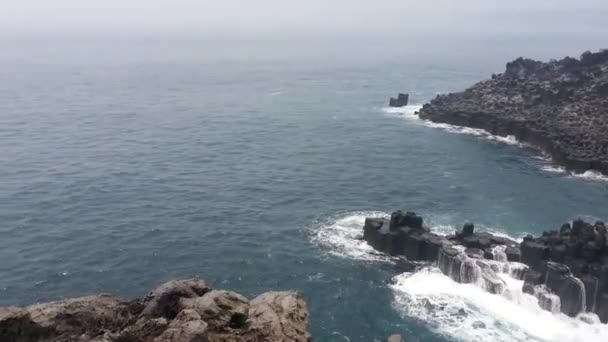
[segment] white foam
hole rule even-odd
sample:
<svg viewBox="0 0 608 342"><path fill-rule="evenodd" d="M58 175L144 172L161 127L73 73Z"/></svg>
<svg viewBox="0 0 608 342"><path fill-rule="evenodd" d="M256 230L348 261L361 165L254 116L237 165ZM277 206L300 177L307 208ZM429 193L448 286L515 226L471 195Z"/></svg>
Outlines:
<svg viewBox="0 0 608 342"><path fill-rule="evenodd" d="M471 135L498 142L510 145L524 146L524 144L518 141L513 135L503 136L494 135L485 130L461 126L459 126L443 123L438 123L426 120L420 118L417 113L422 107L421 105L409 105L407 106L398 108L392 107L384 107L382 110L386 113L394 115L398 115L398 117L405 119L414 123L433 128L439 128L451 133Z"/></svg>
<svg viewBox="0 0 608 342"><path fill-rule="evenodd" d="M590 170L589 170L582 173L571 173L571 176L574 177L588 180L601 181L608 181L608 176L602 174L596 171Z"/></svg>
<svg viewBox="0 0 608 342"><path fill-rule="evenodd" d="M418 116L418 112L423 106L418 104L401 107L386 107L382 108L383 112L405 119L414 123L433 128L439 128L451 133L470 135L497 142L522 147L527 147L531 146L517 140L514 135L502 136L494 135L486 130L454 125L443 123L438 123L422 119ZM548 164L541 167L542 171L553 173L566 174L570 177L578 178L586 180L601 181L608 181L608 176L602 174L596 171L590 170L580 173L567 172L563 167L551 165L551 159L545 155L537 157Z"/></svg>
<svg viewBox="0 0 608 342"><path fill-rule="evenodd" d="M435 266L412 274L405 273L395 277L391 286L395 300L395 308L406 316L419 319L431 328L456 340L467 341L560 341L568 342L579 341L600 341L608 339L608 326L596 323L593 319L581 319L571 318L561 314L553 314L540 308L535 297L521 292L522 281L506 277L507 289L502 296L491 294L474 285L457 283L441 273Z"/></svg>
<svg viewBox="0 0 608 342"><path fill-rule="evenodd" d="M313 238L313 240L323 246L329 248L329 253L338 256L362 260L389 261L391 258L375 250L365 241L361 239L363 232L363 228L366 217L391 217L387 214L382 212L372 211L362 211L345 214L337 218L333 218L320 224Z"/></svg>
<svg viewBox="0 0 608 342"><path fill-rule="evenodd" d="M541 169L546 172L559 174L563 174L567 173L565 168L559 166L551 165L546 165L541 167Z"/></svg>
<svg viewBox="0 0 608 342"><path fill-rule="evenodd" d="M599 172L591 170L588 170L582 173L568 172L564 167L553 165L545 165L540 168L546 172L558 174L562 174L566 175L571 178L575 178L594 181L608 181L608 176L604 175Z"/></svg>

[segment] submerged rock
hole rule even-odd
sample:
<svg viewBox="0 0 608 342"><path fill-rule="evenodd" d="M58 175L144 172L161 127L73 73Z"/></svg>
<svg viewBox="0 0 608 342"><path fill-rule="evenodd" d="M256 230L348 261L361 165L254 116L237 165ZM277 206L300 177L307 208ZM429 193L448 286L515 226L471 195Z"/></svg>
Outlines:
<svg viewBox="0 0 608 342"><path fill-rule="evenodd" d="M38 304L22 308L0 308L0 341L47 341L51 342L84 341L110 342L117 341L147 341L160 342L279 341L302 342L311 340L307 330L308 310L302 296L296 292L269 292L249 301L244 297L229 291L212 290L201 280L179 280L166 283L154 290L146 297L131 301L122 301L108 295L91 296Z"/></svg>

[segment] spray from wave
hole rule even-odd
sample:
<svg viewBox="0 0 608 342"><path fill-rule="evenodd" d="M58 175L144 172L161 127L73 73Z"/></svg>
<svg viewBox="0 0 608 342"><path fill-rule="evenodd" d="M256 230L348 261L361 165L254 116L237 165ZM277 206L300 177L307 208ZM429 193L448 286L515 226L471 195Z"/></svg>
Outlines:
<svg viewBox="0 0 608 342"><path fill-rule="evenodd" d="M507 266L498 274L507 284L502 294L492 294L475 284L464 284L456 282L433 266L425 268L414 273L405 273L395 276L389 286L393 294L395 310L405 316L417 319L435 331L452 339L462 341L541 341L546 342L603 341L608 340L608 326L583 315L573 319L561 313L553 313L542 309L539 305L536 297L522 292L523 281L514 276ZM366 217L388 217L388 213L363 211L350 213L329 220L319 225L313 237L314 241L328 249L330 254L358 260L391 262L393 259L378 253L360 238ZM431 221L431 230L436 233L446 234L454 232L455 227L446 224L433 226ZM485 229L496 233L496 229Z"/></svg>

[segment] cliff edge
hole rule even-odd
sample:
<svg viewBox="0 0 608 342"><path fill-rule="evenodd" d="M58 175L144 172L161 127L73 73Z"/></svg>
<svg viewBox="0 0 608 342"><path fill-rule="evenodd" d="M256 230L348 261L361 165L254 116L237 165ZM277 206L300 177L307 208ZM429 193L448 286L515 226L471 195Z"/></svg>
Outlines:
<svg viewBox="0 0 608 342"><path fill-rule="evenodd" d="M608 49L596 53L586 52L578 59L567 57L558 61L542 62L529 59L519 58L507 64L505 72L495 75L490 79L478 83L462 92L440 95L425 105L419 112L420 117L431 121L483 129L493 134L502 136L513 135L519 140L537 147L549 154L555 162L564 166L570 171L579 172L594 170L608 175L608 90Z"/></svg>

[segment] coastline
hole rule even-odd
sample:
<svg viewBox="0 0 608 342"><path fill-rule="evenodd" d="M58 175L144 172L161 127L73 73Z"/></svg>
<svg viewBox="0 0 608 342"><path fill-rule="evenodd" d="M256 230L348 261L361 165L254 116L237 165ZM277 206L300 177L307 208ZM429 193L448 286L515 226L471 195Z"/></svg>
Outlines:
<svg viewBox="0 0 608 342"><path fill-rule="evenodd" d="M485 130L493 135L504 137L512 136L522 143L529 145L548 155L557 164L576 174L581 174L591 170L608 176L608 143L603 134L608 126L608 50L595 53L586 52L578 59L567 57L558 61L542 62L520 58L508 63L504 73L492 75L491 79L484 80L461 92L438 96L421 107L417 114L422 119L434 122Z"/></svg>

